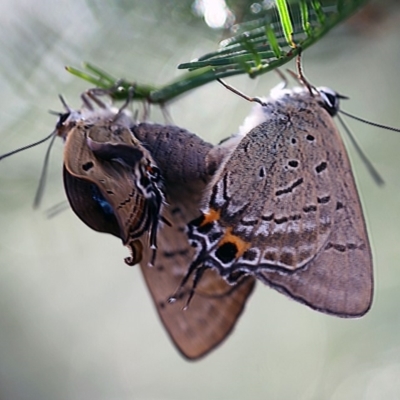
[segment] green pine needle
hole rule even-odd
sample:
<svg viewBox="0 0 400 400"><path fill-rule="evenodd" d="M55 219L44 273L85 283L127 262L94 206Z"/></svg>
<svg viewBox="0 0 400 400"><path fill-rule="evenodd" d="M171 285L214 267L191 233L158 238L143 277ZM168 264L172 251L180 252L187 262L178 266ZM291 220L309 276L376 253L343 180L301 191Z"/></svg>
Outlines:
<svg viewBox="0 0 400 400"><path fill-rule="evenodd" d="M239 25L236 30L237 34L223 41L217 51L206 54L191 62L181 64L177 68L190 70L179 78L161 87L142 84L140 82L117 79L106 72L88 63L84 64L82 71L73 67L66 67L69 72L95 86L110 90L111 95L118 100L127 99L129 87L135 86L134 100L145 100L151 103L162 104L190 90L221 78L242 74L247 74L252 78L282 66L295 57L301 49L303 51L321 39L326 33L349 17L368 1L366 0L292 0L275 0L276 6L265 10L260 17Z"/></svg>

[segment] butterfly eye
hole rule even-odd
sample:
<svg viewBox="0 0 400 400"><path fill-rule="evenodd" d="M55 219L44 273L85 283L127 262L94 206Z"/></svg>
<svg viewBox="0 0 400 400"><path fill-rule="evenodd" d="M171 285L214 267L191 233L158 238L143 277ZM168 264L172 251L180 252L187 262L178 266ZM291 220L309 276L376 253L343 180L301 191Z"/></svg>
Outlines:
<svg viewBox="0 0 400 400"><path fill-rule="evenodd" d="M339 109L339 99L342 97L339 95L331 89L323 87L319 88L318 89L318 90L322 100L321 105L332 117L336 115Z"/></svg>
<svg viewBox="0 0 400 400"><path fill-rule="evenodd" d="M56 129L58 129L62 128L65 121L67 120L71 113L69 112L61 114L60 115L56 125Z"/></svg>

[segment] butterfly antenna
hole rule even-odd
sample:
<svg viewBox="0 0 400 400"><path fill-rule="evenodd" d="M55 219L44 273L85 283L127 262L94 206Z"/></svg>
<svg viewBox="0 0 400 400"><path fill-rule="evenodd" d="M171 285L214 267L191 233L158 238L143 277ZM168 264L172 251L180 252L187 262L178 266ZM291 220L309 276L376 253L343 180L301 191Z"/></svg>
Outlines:
<svg viewBox="0 0 400 400"><path fill-rule="evenodd" d="M68 105L66 101L62 95L60 93L59 96L58 96L65 110L70 113L71 112L73 111ZM58 115L62 115L61 113Z"/></svg>
<svg viewBox="0 0 400 400"><path fill-rule="evenodd" d="M30 144L26 146L19 148L8 153L4 154L0 156L0 160L1 160L15 154L20 152L31 148L41 144L45 142L51 138L56 136L56 131L53 131L51 134L40 140L36 142Z"/></svg>
<svg viewBox="0 0 400 400"><path fill-rule="evenodd" d="M381 128L387 130L396 132L400 132L400 129L377 123L364 119L348 113L342 110L339 110L340 113L348 117L367 124L376 127Z"/></svg>
<svg viewBox="0 0 400 400"><path fill-rule="evenodd" d="M46 218L51 219L56 216L60 214L62 212L66 210L70 207L68 202L66 201L62 201L49 208L45 211Z"/></svg>
<svg viewBox="0 0 400 400"><path fill-rule="evenodd" d="M349 138L357 152L362 161L375 182L380 186L381 186L385 183L383 179L379 173L373 165L362 149L348 127L340 116L341 115L336 115L339 121ZM343 112L340 110L341 113L347 115L349 114ZM371 124L376 126L378 124ZM359 120L359 118L355 118ZM365 122L367 121L362 121Z"/></svg>
<svg viewBox="0 0 400 400"><path fill-rule="evenodd" d="M48 168L49 160L51 149L54 143L56 136L57 135L53 134L45 155L41 174L38 187L36 193L34 200L33 207L34 209L38 208L42 199L44 191L46 180Z"/></svg>

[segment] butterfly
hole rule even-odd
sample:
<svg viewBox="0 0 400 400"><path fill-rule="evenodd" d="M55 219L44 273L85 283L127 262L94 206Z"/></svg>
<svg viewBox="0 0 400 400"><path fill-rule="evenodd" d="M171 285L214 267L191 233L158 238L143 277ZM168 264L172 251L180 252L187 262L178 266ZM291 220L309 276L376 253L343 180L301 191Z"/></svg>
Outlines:
<svg viewBox="0 0 400 400"><path fill-rule="evenodd" d="M202 192L226 154L226 149L221 149L205 142L197 136L179 127L145 123L136 123L124 107L118 110L107 105L90 91L82 96L84 106L79 110L71 110L62 99L66 112L60 114L55 130L49 137L53 139L59 136L65 141L63 174L65 190L72 209L85 224L96 231L109 233L121 239L131 249L131 256L125 260L130 265L139 262L156 309L170 337L183 356L193 360L204 356L221 343L232 331L254 287L255 280L249 277L239 285L232 287L213 271L206 273L189 309L183 310L190 287L186 288L175 304L169 304L168 299L178 286L192 261L194 253L186 234L186 224L197 215Z"/></svg>
<svg viewBox="0 0 400 400"><path fill-rule="evenodd" d="M233 137L233 150L220 165L203 196L201 213L188 224L188 237L197 252L181 284L185 287L193 274L192 294L208 269L216 272L231 285L236 285L248 276L256 278L267 285L316 310L342 317L358 317L366 313L371 305L373 294L372 256L362 209L348 157L342 140L332 118L338 110L340 95L329 89L323 88L310 92L309 87L299 87L292 89L273 90L269 99L260 99L242 127L242 135Z"/></svg>
<svg viewBox="0 0 400 400"><path fill-rule="evenodd" d="M116 110L95 99L101 107L97 109L86 98L84 112L72 113L59 125L59 130L67 130L64 152L64 164L63 173L65 190L72 209L83 222L96 231L106 232L118 237L129 247L132 256L125 259L127 264L133 265L139 262L142 256L143 243L138 239L148 232L148 241L154 255L157 245L157 232L160 222L167 222L160 217L164 199L162 180L159 169L149 153L133 135L129 128L133 121L124 109Z"/></svg>

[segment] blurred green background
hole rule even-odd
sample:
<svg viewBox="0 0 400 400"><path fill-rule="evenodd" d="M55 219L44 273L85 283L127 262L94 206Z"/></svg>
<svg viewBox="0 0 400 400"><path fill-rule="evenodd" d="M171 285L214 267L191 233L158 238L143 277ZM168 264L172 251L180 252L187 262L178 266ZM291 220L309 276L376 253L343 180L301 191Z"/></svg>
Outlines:
<svg viewBox="0 0 400 400"><path fill-rule="evenodd" d="M375 258L376 293L372 310L361 320L345 320L323 315L296 303L260 284L233 334L221 347L199 362L188 362L181 357L170 342L157 317L138 267L129 268L122 262L127 252L116 238L91 231L69 210L51 219L46 219L45 210L65 199L61 180L62 144L59 140L53 149L45 197L40 211L31 209L45 151L44 145L0 162L0 399L46 400L63 399L169 399L400 399L400 162L399 158L400 136L352 121L348 121L365 151L386 180L386 187L377 188L353 150L349 149L363 202ZM57 119L46 110L62 111L57 95L62 92L72 107L80 107L79 94L89 86L64 71L64 65L79 66L82 61L89 61L115 75L146 83L162 84L179 75L176 66L215 49L222 32L208 27L203 18L191 14L192 1L97 1L3 0L0 4L0 154L37 140L51 132ZM366 13L338 28L304 54L304 67L308 78L316 85L329 86L352 98L341 105L343 109L374 121L400 127L399 33L400 9L393 3L380 1ZM215 143L235 131L252 106L215 83L211 83L173 102L169 108L174 122ZM228 79L231 84L251 95L265 95L278 81L276 74L270 73L253 81L244 76ZM154 107L151 120L163 123L162 114Z"/></svg>

